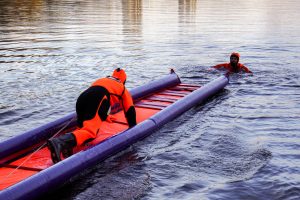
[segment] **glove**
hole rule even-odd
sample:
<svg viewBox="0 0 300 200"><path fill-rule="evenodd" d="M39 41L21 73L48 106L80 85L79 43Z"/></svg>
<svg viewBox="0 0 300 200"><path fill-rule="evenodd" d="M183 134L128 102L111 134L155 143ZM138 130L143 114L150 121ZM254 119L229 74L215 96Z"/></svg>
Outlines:
<svg viewBox="0 0 300 200"><path fill-rule="evenodd" d="M111 115L108 115L106 119L107 122L111 123L117 119Z"/></svg>

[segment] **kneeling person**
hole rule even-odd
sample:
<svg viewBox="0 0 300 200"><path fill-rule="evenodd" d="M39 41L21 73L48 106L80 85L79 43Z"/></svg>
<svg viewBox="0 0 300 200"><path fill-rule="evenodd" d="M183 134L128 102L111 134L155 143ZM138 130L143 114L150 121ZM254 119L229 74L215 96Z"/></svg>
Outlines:
<svg viewBox="0 0 300 200"><path fill-rule="evenodd" d="M79 146L96 138L96 137L99 132L102 122L106 120L111 108L116 109L120 103L122 105L129 127L136 125L136 113L132 98L125 86L126 78L126 72L122 69L118 68L113 72L112 76L110 76L96 80L92 85L79 96L76 103L77 123L79 128L71 133L64 134L56 138L49 139L47 145L51 153L51 157L54 164L61 161L60 153L62 153L65 158L73 154L73 147Z"/></svg>

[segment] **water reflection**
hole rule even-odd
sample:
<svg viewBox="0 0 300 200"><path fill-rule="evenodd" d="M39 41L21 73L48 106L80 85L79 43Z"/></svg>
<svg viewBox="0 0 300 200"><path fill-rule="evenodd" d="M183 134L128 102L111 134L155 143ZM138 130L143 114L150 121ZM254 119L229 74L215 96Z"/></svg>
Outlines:
<svg viewBox="0 0 300 200"><path fill-rule="evenodd" d="M122 18L123 28L123 34L127 35L129 33L138 34L136 35L141 35L142 31L142 23L143 7L142 0L127 0L129 1L123 0L122 3L122 14L123 20Z"/></svg>
<svg viewBox="0 0 300 200"><path fill-rule="evenodd" d="M12 25L12 24L16 19L20 22L18 23L23 23L25 24L29 22L33 22L39 20L43 11L42 5L43 7L44 1L42 0L28 0L24 1L20 0L1 0L0 3L0 21L1 25L6 25L4 24Z"/></svg>
<svg viewBox="0 0 300 200"><path fill-rule="evenodd" d="M196 13L197 7L197 0L178 0L178 10L180 18L178 19L180 19L179 23L186 23L195 22Z"/></svg>
<svg viewBox="0 0 300 200"><path fill-rule="evenodd" d="M123 50L127 52L131 52L129 58L128 56L124 57L124 61L120 65L127 66L134 65L135 60L137 60L142 59L143 49L142 45L143 41L143 36L142 38L143 30L143 21L142 23L143 17L143 1L141 0L124 0L120 3L122 3L122 34L124 38L123 41Z"/></svg>

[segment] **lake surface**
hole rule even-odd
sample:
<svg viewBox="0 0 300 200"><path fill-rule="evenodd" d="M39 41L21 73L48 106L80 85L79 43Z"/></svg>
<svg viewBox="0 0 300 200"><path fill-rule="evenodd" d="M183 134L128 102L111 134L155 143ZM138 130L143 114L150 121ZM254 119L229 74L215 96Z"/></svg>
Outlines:
<svg viewBox="0 0 300 200"><path fill-rule="evenodd" d="M245 74L235 74L230 79L230 83L225 90L204 104L195 107L143 140L86 172L61 189L52 194L48 199L217 199L284 199L295 200L300 198L300 19L300 2L296 0L254 0L250 1L236 0L219 1L207 0L200 1L194 0L127 0L102 1L92 0L0 0L0 142L64 116L74 111L77 96L97 78L109 75L115 67L125 67L128 76L127 87L131 89L168 73L173 67L184 82L204 84L225 73L221 71L207 71L212 65L229 61L230 52L237 51L242 55L240 61L254 72L253 76Z"/></svg>

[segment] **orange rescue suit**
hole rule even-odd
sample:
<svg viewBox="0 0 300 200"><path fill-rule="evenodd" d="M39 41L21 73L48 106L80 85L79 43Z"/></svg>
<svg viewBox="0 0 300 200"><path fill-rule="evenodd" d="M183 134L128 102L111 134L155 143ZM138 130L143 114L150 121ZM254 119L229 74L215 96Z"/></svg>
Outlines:
<svg viewBox="0 0 300 200"><path fill-rule="evenodd" d="M243 71L247 73L252 73L247 67L240 63L237 63L237 69L238 69L237 71L232 67L230 63L221 63L223 64L219 64L213 67L217 69L223 68L222 67L226 69L230 72L238 72Z"/></svg>
<svg viewBox="0 0 300 200"><path fill-rule="evenodd" d="M112 113L117 112L122 106L124 111L129 127L136 125L136 114L132 98L129 92L125 87L123 83L118 79L114 77L108 77L99 79L92 83L91 87L82 93L79 97L76 104L77 120L79 128L73 132L78 146L88 141L95 139L99 131L102 121L105 121L111 109Z"/></svg>
<svg viewBox="0 0 300 200"><path fill-rule="evenodd" d="M108 78L104 78L96 80L91 86L100 86L105 87L108 91L110 95L110 103L112 111L110 112L114 113L117 111L119 103L121 103L125 113L126 113L131 106L133 106L133 101L131 96L129 92L121 82L117 79L113 77L106 77Z"/></svg>

